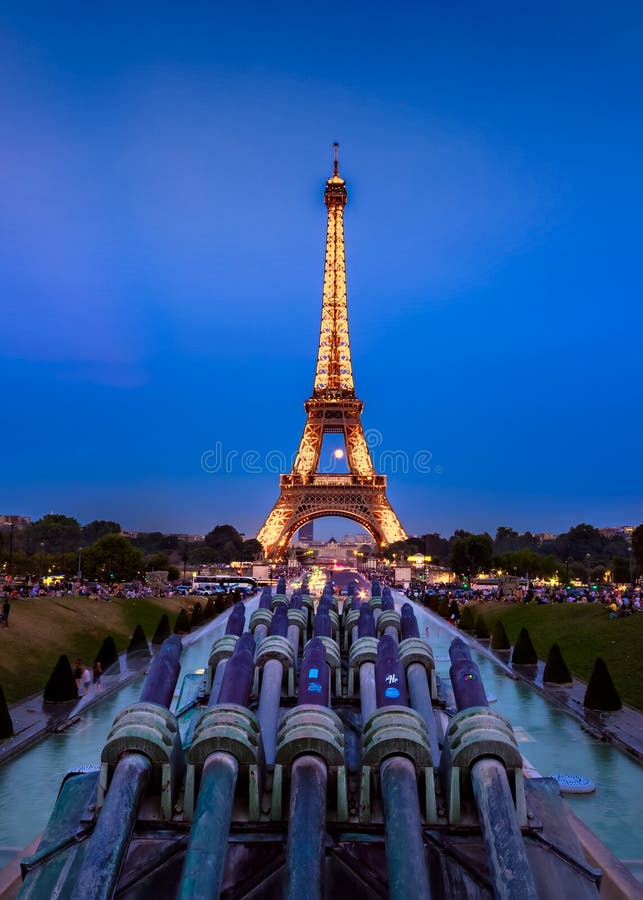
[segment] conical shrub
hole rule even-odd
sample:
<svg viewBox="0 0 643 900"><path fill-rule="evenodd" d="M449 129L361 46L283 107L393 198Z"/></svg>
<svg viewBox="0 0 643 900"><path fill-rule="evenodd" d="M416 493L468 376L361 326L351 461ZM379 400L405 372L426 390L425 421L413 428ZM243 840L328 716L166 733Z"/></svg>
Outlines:
<svg viewBox="0 0 643 900"><path fill-rule="evenodd" d="M202 612L202 608L201 603L197 601L194 606L192 611L191 620L191 628L195 628L202 624L203 618Z"/></svg>
<svg viewBox="0 0 643 900"><path fill-rule="evenodd" d="M460 615L460 628L466 631L475 631L475 618L471 607L468 604L463 606Z"/></svg>
<svg viewBox="0 0 643 900"><path fill-rule="evenodd" d="M537 655L532 643L527 629L522 627L512 653L511 662L516 665L536 665L538 660Z"/></svg>
<svg viewBox="0 0 643 900"><path fill-rule="evenodd" d="M440 603L441 601L438 595L434 595L429 598L429 609L437 613L439 608Z"/></svg>
<svg viewBox="0 0 643 900"><path fill-rule="evenodd" d="M446 619L449 615L449 601L445 598L440 601L437 612L442 617Z"/></svg>
<svg viewBox="0 0 643 900"><path fill-rule="evenodd" d="M164 613L161 617L152 638L152 645L161 645L165 639L171 635L171 630L168 616Z"/></svg>
<svg viewBox="0 0 643 900"><path fill-rule="evenodd" d="M0 685L0 739L6 739L12 737L14 733L13 724L4 693L2 688Z"/></svg>
<svg viewBox="0 0 643 900"><path fill-rule="evenodd" d="M47 702L64 702L78 699L78 689L68 657L61 654L48 680L43 693L43 699Z"/></svg>
<svg viewBox="0 0 643 900"><path fill-rule="evenodd" d="M186 634L190 632L190 622L186 610L182 607L178 614L174 627L174 634Z"/></svg>
<svg viewBox="0 0 643 900"><path fill-rule="evenodd" d="M109 635L104 638L100 649L96 657L95 662L100 662L102 671L104 674L109 668L113 674L120 672L120 664L118 654L113 637Z"/></svg>
<svg viewBox="0 0 643 900"><path fill-rule="evenodd" d="M491 641L491 648L500 651L511 650L511 645L504 626L501 620L497 620L494 624Z"/></svg>
<svg viewBox="0 0 643 900"><path fill-rule="evenodd" d="M483 616L479 615L476 620L475 629L475 636L479 639L485 640L489 638L489 630L486 622Z"/></svg>
<svg viewBox="0 0 643 900"><path fill-rule="evenodd" d="M558 643L554 643L549 652L543 675L543 682L555 684L572 684L572 676L565 662L560 649Z"/></svg>
<svg viewBox="0 0 643 900"><path fill-rule="evenodd" d="M615 711L621 709L622 703L619 695L613 683L605 662L600 657L595 660L583 703L586 708L595 710L608 711Z"/></svg>
<svg viewBox="0 0 643 900"><path fill-rule="evenodd" d="M141 625L137 624L130 640L127 650L127 654L135 654L146 653L149 655L150 651L147 639L144 631Z"/></svg>
<svg viewBox="0 0 643 900"><path fill-rule="evenodd" d="M203 620L207 621L211 620L216 614L216 609L214 601L212 597L209 597L204 608L203 613Z"/></svg>

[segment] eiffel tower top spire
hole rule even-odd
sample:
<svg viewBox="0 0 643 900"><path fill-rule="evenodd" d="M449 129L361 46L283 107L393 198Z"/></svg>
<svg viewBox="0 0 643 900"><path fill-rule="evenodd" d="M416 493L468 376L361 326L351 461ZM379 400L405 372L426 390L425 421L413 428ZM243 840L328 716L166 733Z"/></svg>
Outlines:
<svg viewBox="0 0 643 900"><path fill-rule="evenodd" d="M324 195L324 202L328 210L326 245L320 336L313 395L315 398L336 399L355 396L349 340L344 242L343 210L347 202L346 181L339 176L338 155L339 144L334 143L333 175L327 180Z"/></svg>

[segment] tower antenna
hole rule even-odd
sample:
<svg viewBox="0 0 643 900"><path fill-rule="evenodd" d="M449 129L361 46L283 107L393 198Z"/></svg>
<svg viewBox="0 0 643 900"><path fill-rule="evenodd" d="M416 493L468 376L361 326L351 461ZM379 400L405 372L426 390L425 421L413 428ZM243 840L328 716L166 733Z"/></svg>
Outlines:
<svg viewBox="0 0 643 900"><path fill-rule="evenodd" d="M336 178L338 175L338 155L339 143L335 142L333 145L334 149L334 166L333 173Z"/></svg>

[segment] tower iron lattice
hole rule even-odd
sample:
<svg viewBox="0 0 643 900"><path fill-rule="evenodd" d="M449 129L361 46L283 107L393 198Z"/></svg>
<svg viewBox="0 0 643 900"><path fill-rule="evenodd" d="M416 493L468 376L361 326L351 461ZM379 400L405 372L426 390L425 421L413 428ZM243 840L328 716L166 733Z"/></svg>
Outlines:
<svg viewBox="0 0 643 900"><path fill-rule="evenodd" d="M355 394L350 348L347 302L343 215L347 200L346 182L338 173L338 145L334 144L333 175L327 180L324 196L327 213L327 230L320 335L316 369L312 396L304 404L307 417L299 447L291 472L280 476L280 495L257 536L267 556L277 559L283 555L293 534L304 524L322 516L338 516L352 519L368 531L379 546L407 538L406 534L386 495L386 475L376 473L361 421L363 403ZM348 474L318 473L323 436L329 433L344 434Z"/></svg>

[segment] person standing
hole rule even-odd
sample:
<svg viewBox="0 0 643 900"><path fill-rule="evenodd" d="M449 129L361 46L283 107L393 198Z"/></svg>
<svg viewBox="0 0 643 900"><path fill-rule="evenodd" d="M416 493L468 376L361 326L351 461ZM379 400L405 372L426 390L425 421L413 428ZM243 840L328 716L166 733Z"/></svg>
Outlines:
<svg viewBox="0 0 643 900"><path fill-rule="evenodd" d="M88 666L85 666L83 670L83 683L84 695L88 696L90 689L92 681L92 673Z"/></svg>
<svg viewBox="0 0 643 900"><path fill-rule="evenodd" d="M77 694L80 698L81 694L81 686L83 674L83 667L80 658L77 658L73 672L77 687Z"/></svg>
<svg viewBox="0 0 643 900"><path fill-rule="evenodd" d="M102 672L102 667L100 661L97 660L94 664L92 672L95 691L97 693L100 689L100 684Z"/></svg>
<svg viewBox="0 0 643 900"><path fill-rule="evenodd" d="M8 597L5 597L2 608L2 615L0 619L3 628L8 628L8 622L10 610L10 605Z"/></svg>

